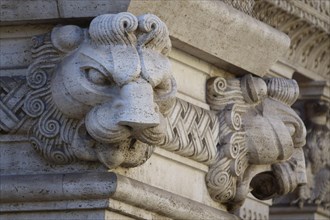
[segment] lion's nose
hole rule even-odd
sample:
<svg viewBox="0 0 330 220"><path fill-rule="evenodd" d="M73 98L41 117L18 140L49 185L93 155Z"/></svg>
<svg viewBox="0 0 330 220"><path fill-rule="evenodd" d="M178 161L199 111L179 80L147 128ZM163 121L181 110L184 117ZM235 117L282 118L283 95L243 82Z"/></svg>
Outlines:
<svg viewBox="0 0 330 220"><path fill-rule="evenodd" d="M125 125L130 127L134 129L143 129L156 126L160 123L159 114L156 109L156 105L154 101L153 94L153 89L150 84L143 80L140 80L136 82L131 82L123 86L121 90L121 98L123 102L123 106L122 111L118 112L119 118L118 123L121 125Z"/></svg>

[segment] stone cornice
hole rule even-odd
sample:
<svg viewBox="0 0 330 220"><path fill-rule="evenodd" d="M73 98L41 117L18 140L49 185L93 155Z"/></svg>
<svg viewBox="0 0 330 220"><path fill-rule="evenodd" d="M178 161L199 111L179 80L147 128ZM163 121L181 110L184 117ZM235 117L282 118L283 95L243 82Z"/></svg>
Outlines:
<svg viewBox="0 0 330 220"><path fill-rule="evenodd" d="M324 100L330 102L330 86L328 82L324 81L312 81L314 82L310 82L302 83L300 85L300 96L302 100Z"/></svg>
<svg viewBox="0 0 330 220"><path fill-rule="evenodd" d="M321 19L313 19L314 17L300 7L297 7L295 4L303 5L298 1L257 1L254 7L254 16L260 20L268 24L285 33L290 37L291 41L290 49L284 56L289 62L296 66L298 65L306 69L322 76L325 80L329 79L330 69L329 49L330 45L329 36L329 15L323 15L324 19L328 22L324 23ZM307 76L309 75L302 69L300 73ZM304 8L309 8L306 4Z"/></svg>
<svg viewBox="0 0 330 220"><path fill-rule="evenodd" d="M290 214L288 215L297 214L303 214L312 213L314 216L316 212L318 214L324 215L324 217L328 217L330 216L330 212L329 209L326 209L322 207L316 206L312 204L306 204L303 209L302 209L298 207L284 205L278 204L274 204L270 210L270 214Z"/></svg>
<svg viewBox="0 0 330 220"><path fill-rule="evenodd" d="M281 56L286 52L289 45L289 39L282 33L245 14L233 9L222 2L210 0L206 1L187 1L179 2L169 1L132 1L127 10L137 15L146 11L155 14L167 23L171 34L171 39L174 46L195 56L211 63L234 74L245 74L249 72L262 77L270 67Z"/></svg>
<svg viewBox="0 0 330 220"><path fill-rule="evenodd" d="M329 7L330 5L328 1L321 1L299 0L295 1L285 0L268 0L268 2L277 6L288 13L301 18L302 19L322 29L329 34L330 32L330 21L329 19L330 13Z"/></svg>
<svg viewBox="0 0 330 220"><path fill-rule="evenodd" d="M243 4L241 1L229 0L224 1L230 5L283 32L289 36L291 40L290 50L281 58L287 60L289 66L297 66L296 71L305 76L310 77L310 72L319 75L325 80L329 80L330 75L330 40L330 28L329 1L312 1L304 0L300 1L280 0L270 0L260 1L250 0Z"/></svg>
<svg viewBox="0 0 330 220"><path fill-rule="evenodd" d="M249 15L254 16L258 19L260 19L258 12L261 8L265 6L265 4L270 4L276 6L276 8L280 9L291 15L298 17L307 22L322 29L329 34L330 30L330 23L329 18L330 12L329 7L330 5L328 1L324 1L298 0L293 1L289 0L248 0L244 1L236 0L221 0L231 6Z"/></svg>
<svg viewBox="0 0 330 220"><path fill-rule="evenodd" d="M179 49L237 75L252 73L256 75L263 76L271 66L289 47L289 40L287 36L255 19L233 9L220 1L184 1L177 2L164 0L160 1L123 0L109 2L104 0L87 1L83 0L61 1L51 0L46 2L41 0L31 1L30 7L25 7L25 4L19 4L16 0L1 1L3 10L1 17L2 25L34 23L68 23L85 24L91 20L91 18L104 13L116 13L126 11L132 12L136 15L147 13L152 13L158 16L165 22L169 28L173 45ZM42 7L45 12L40 15L35 13L32 9ZM206 27L207 29L207 34L201 34ZM111 6L109 7L104 7L105 2Z"/></svg>

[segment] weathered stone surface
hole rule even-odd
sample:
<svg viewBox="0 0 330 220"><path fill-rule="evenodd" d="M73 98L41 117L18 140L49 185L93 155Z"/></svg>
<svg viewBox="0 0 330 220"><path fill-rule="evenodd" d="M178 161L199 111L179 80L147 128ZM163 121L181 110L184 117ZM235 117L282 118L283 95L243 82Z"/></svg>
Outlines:
<svg viewBox="0 0 330 220"><path fill-rule="evenodd" d="M328 220L330 215L330 214L329 210L326 210L320 207L311 206L307 206L303 209L302 209L298 207L292 207L285 205L286 206L281 206L275 205L277 206L273 206L270 210L270 220L285 220L289 219L296 220L308 219L319 220Z"/></svg>
<svg viewBox="0 0 330 220"><path fill-rule="evenodd" d="M213 201L208 194L205 182L205 175L208 169L207 166L189 159L162 149L157 147L153 154L147 162L140 166L135 168L127 168L119 167L112 171L114 172L167 191L172 193L195 201L217 209L226 210L223 206ZM80 173L84 172L95 173L106 173L107 169L99 163L81 161L74 164L64 165L58 165L48 162L39 156L33 149L28 142L27 138L23 136L1 136L0 143L0 175L37 175L42 174L46 176L53 173L63 174L68 173Z"/></svg>
<svg viewBox="0 0 330 220"><path fill-rule="evenodd" d="M163 118L167 115L173 104L176 87L174 79L171 74L170 63L166 56L170 49L170 43L167 28L156 16L150 15L136 17L129 13L122 13L117 15L102 15L95 18L87 30L73 25L54 28L51 33L34 37L32 53L33 61L27 71L26 82L30 90L12 99L6 94L8 100L24 103L23 113L33 118L36 122L30 123L30 140L33 144L34 148L51 161L64 164L72 162L78 158L91 161L100 160L110 169L121 164L127 166L136 166L146 161L152 153L153 145L163 141L166 123ZM24 118L14 116L15 112L8 102L3 102L7 107L2 110L2 130L9 132L15 128ZM5 84L11 82L16 85L6 89L14 92L20 81L8 77L1 80ZM107 25L108 29L100 28ZM150 143L146 144L137 139Z"/></svg>
<svg viewBox="0 0 330 220"><path fill-rule="evenodd" d="M127 0L111 1L99 0L95 1L75 0L66 1L44 0L30 1L34 4L23 1L25 3L20 5L20 0L8 1L2 1L2 14L1 18L2 24L21 23L30 22L38 18L38 22L44 22L50 19L60 20L63 18L90 18L105 13L117 13L123 11L130 11L137 15L148 12L156 14L166 22L171 28L170 32L174 46L195 56L235 73L241 73L250 72L257 75L263 76L273 63L286 51L289 46L289 40L285 35L254 19L229 7L222 2L214 1L182 1L178 2L168 1L133 1ZM38 17L36 11L41 11L45 13L44 17ZM201 34L201 30L205 30L205 27L209 27L207 35ZM38 10L34 9L36 6Z"/></svg>
<svg viewBox="0 0 330 220"><path fill-rule="evenodd" d="M271 78L266 81L247 75L240 79L233 79L227 80L220 77L208 80L208 101L212 109L218 112L220 126L219 133L218 155L215 161L210 165L210 169L206 177L206 181L211 197L215 200L227 205L227 208L233 210L242 204L250 191L258 199L265 200L291 192L298 186L306 183L306 177L305 162L302 147L305 143L306 130L302 121L290 106L295 102L299 94L297 81L277 78Z"/></svg>
<svg viewBox="0 0 330 220"><path fill-rule="evenodd" d="M123 12L127 10L127 7L130 1L131 0L110 0L112 1L104 0L96 0L91 1L81 0L57 0L59 14L61 18L69 18L94 17L102 14Z"/></svg>
<svg viewBox="0 0 330 220"><path fill-rule="evenodd" d="M137 0L130 3L128 10L135 14L139 14L147 12L155 14L158 16L169 26L173 45L180 49L225 69L234 70L233 73L245 72L242 69L257 75L263 76L273 63L288 49L290 41L286 35L230 7L219 1L151 1L143 1Z"/></svg>
<svg viewBox="0 0 330 220"><path fill-rule="evenodd" d="M1 12L1 23L8 21L34 20L45 19L51 19L59 17L57 6L57 1L53 0L3 0L0 2Z"/></svg>
<svg viewBox="0 0 330 220"><path fill-rule="evenodd" d="M256 198L265 199L292 191L297 186L305 183L303 157L301 147L304 140L304 127L300 119L290 107L299 95L295 81L276 79L263 80L250 75L233 79L231 74L215 67L211 63L229 70L238 70L235 74L250 72L261 75L277 58L279 52L285 49L287 42L285 36L220 3L210 1L206 6L198 2L181 2L176 8L170 1L152 2L151 9L165 17L170 22L176 47L204 59L204 61L176 53L167 58L171 46L166 25L156 17L150 14L136 17L129 13L121 13L117 15L102 15L95 18L87 29L72 25L50 27L51 32L33 38L32 61L8 63L1 72L1 98L0 125L4 146L1 146L1 174L5 181L4 187L7 204L1 204L1 209L6 211L8 218L14 216L8 212L33 210L37 213L50 208L49 216L54 216L56 209L73 210L62 217L82 216L86 214L77 210L83 207L91 211L91 216L105 218L112 213L102 210L107 209L126 217L151 218L166 217L183 219L202 218L234 218L225 211L234 210L242 204L251 188ZM63 5L59 13L69 17L88 17L105 9L99 2L56 1ZM104 193L112 179L97 178L103 174L108 175L107 168L113 170L122 184ZM181 15L190 15L189 19L178 16L177 23L156 8L159 4L179 15L177 8L183 7ZM17 141L25 139L11 133L26 134L28 130L28 141L46 160L39 158L28 145L18 145L10 139ZM210 38L203 44L197 28L210 27ZM8 54L7 61L11 61L28 44L27 40L14 54ZM216 25L205 15L194 16L201 9L217 20ZM181 95L185 100L175 99L176 84L177 78ZM144 8L145 1L131 3L131 10L139 10L137 4ZM256 39L260 45L254 44L249 48L251 54L247 54L246 45ZM30 63L24 78L16 68L23 68ZM279 48L274 54L268 53L275 48L265 42L273 42ZM223 78L211 79L214 84L204 84L210 76L219 76ZM15 42L25 41L27 36L17 31L20 39ZM177 28L183 22L188 23L192 28ZM44 181L40 191L37 185L31 185L38 181ZM43 204L39 201L46 198L49 193L49 200ZM53 201L62 198L69 200L66 206L64 201ZM174 78L170 66L170 60L174 65ZM262 63L257 66L256 57L250 55L256 55ZM193 40L189 33L194 33L197 45ZM17 194L14 190L15 184L21 191ZM155 145L167 150L156 149L152 157ZM5 32L5 38L10 38L10 32ZM246 39L234 34L246 34ZM101 161L105 167L95 162L85 161ZM204 102L206 97L212 109ZM62 181L62 187L53 185ZM30 199L21 197L25 192ZM224 27L219 30L219 20ZM33 208L33 198L38 200ZM217 14L215 8L224 13ZM15 208L19 200L24 201ZM92 6L95 10L86 10ZM53 186L53 192L47 192ZM238 47L231 47L228 42Z"/></svg>
<svg viewBox="0 0 330 220"><path fill-rule="evenodd" d="M43 22L51 20L60 20L64 18L88 18L97 16L102 14L109 13L117 13L121 12L126 11L130 0L114 0L110 1L104 0L95 0L91 1L81 0L3 0L0 2L1 12L1 24L4 25L31 22Z"/></svg>
<svg viewBox="0 0 330 220"><path fill-rule="evenodd" d="M9 69L14 66L17 68L23 68L29 65L32 59L31 54L31 45L32 47L31 39L1 39L0 44L1 50L5 52L0 53L0 63L1 69ZM15 57L15 59L12 58Z"/></svg>
<svg viewBox="0 0 330 220"><path fill-rule="evenodd" d="M75 174L60 174L38 175L15 175L1 176L2 180L1 182L2 200L3 203L13 203L11 204L26 202L54 201L84 199L91 200L91 206L94 200L107 199L112 198L118 201L123 201L128 204L148 210L171 218L182 219L190 219L194 218L203 219L239 219L223 211L212 208L183 197L171 193L114 173L77 173ZM40 192L40 185L43 190ZM2 211L7 211L2 207ZM37 180L38 185L34 184ZM88 208L93 209L93 207Z"/></svg>
<svg viewBox="0 0 330 220"><path fill-rule="evenodd" d="M75 25L57 26L49 33L33 37L32 62L28 68L25 79L18 76L13 77L3 76L1 80L4 100L2 104L0 126L2 133L22 133L27 128L28 138L34 149L38 152L49 162L59 164L69 164L78 160L89 161L99 161L109 169L119 167L136 167L146 162L151 156L155 145L209 166L206 182L211 197L229 210L234 210L242 204L252 186L252 194L261 199L269 199L276 195L290 192L299 184L305 183L303 155L300 148L304 141L305 133L303 123L290 107L299 95L295 81L280 79L270 79L266 81L248 75L239 79L212 78L207 85L207 101L216 113L175 98L176 85L167 56L171 48L168 31L164 23L156 16L148 14L137 17L127 12L113 15L107 14L98 16L92 20L89 29L83 29ZM197 81L205 82L209 75L216 74L208 69ZM259 187L265 180L273 190ZM290 160L297 164L294 168L287 167ZM203 98L190 93L191 97ZM198 84L202 90L205 85Z"/></svg>
<svg viewBox="0 0 330 220"><path fill-rule="evenodd" d="M300 86L301 94L300 96L302 100L323 100L329 102L330 102L330 82L328 81L317 81L316 79L316 81L301 83Z"/></svg>
<svg viewBox="0 0 330 220"><path fill-rule="evenodd" d="M250 219L257 220L268 220L269 218L269 208L272 204L272 200L259 200L255 198L250 194L249 194L243 205L236 213L242 220L252 220Z"/></svg>
<svg viewBox="0 0 330 220"><path fill-rule="evenodd" d="M324 80L329 80L330 74L330 54L329 50L330 42L330 26L329 1L312 1L306 0L298 1L282 0L280 1L267 0L263 1L255 1L252 14L258 19L266 23L287 34L291 40L290 48L281 59L286 61L289 66L302 74L306 77L313 79L320 77Z"/></svg>

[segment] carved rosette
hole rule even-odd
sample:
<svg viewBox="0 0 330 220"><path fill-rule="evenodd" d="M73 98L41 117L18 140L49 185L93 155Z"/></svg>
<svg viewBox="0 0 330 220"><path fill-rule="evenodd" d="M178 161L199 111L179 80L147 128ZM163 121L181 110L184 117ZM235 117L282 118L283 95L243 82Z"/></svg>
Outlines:
<svg viewBox="0 0 330 220"><path fill-rule="evenodd" d="M243 203L248 193L252 190L252 194L259 199L266 199L293 191L297 186L306 183L304 160L301 148L304 144L306 134L304 125L301 120L290 107L297 98L299 93L297 83L292 80L276 78L265 80L247 75L239 79L212 78L207 82L208 93L207 98L212 110L216 111L219 119L219 135L218 150L216 160L210 165L210 169L206 177L206 181L211 197L215 200L227 205L228 210L234 210Z"/></svg>

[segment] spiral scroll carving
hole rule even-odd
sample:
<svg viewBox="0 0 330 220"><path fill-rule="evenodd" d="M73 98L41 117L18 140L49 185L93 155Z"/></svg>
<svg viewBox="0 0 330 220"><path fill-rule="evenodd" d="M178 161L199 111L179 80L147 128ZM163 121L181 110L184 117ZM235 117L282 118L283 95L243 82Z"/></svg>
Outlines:
<svg viewBox="0 0 330 220"><path fill-rule="evenodd" d="M42 87L47 83L48 77L46 72L42 70L38 69L34 71L33 71L29 74L27 78L27 82L30 87L34 89L37 89Z"/></svg>
<svg viewBox="0 0 330 220"><path fill-rule="evenodd" d="M49 95L49 90L47 89L42 89L34 91L33 91L28 94L25 100L24 104L24 108L27 114L31 117L35 117L39 116L45 111L46 105L44 99L43 101L43 97Z"/></svg>
<svg viewBox="0 0 330 220"><path fill-rule="evenodd" d="M51 110L47 113L41 116L38 124L40 133L44 136L48 138L52 138L56 136L60 131L60 123L56 120L52 118L53 115L56 111L57 110L53 107L51 107Z"/></svg>
<svg viewBox="0 0 330 220"><path fill-rule="evenodd" d="M138 22L137 18L133 15L129 13L124 12L115 15L113 14L109 14L101 15L95 18L90 24L89 33L93 41L98 45L114 45L118 44L129 45L135 45L136 39L134 32L138 26Z"/></svg>
<svg viewBox="0 0 330 220"><path fill-rule="evenodd" d="M213 78L208 81L208 90L207 100L213 110L217 111L219 126L218 150L216 159L210 165L206 178L207 187L212 198L227 206L228 210L235 210L243 203L248 193L253 189L252 193L262 197L256 197L267 199L274 195L265 190L258 194L263 183L261 176L266 173L277 177L266 181L276 180L280 186L276 193L282 194L296 188L298 181L302 185L304 180L301 161L304 161L299 152L304 134L304 126L293 110L289 106L298 98L298 88L295 81L284 79L270 79L266 81L250 75L246 75L239 79L226 80L222 78ZM292 162L276 159L281 157L287 159L290 153ZM281 161L283 169L276 168L276 166ZM293 163L297 163L294 167L297 171L290 170ZM284 183L286 179L290 179L289 183ZM280 155L275 159L274 155ZM292 149L293 145L297 149Z"/></svg>
<svg viewBox="0 0 330 220"><path fill-rule="evenodd" d="M143 47L160 51L162 54L166 55L170 52L171 44L170 40L165 37L169 35L169 34L168 30L166 26L159 18L155 16L150 14L146 14L138 17L139 23L139 29L140 31L138 35L138 47Z"/></svg>
<svg viewBox="0 0 330 220"><path fill-rule="evenodd" d="M223 95L227 87L227 82L224 78L218 77L217 77L210 79L207 86L208 92L208 94L211 94L212 96Z"/></svg>
<svg viewBox="0 0 330 220"><path fill-rule="evenodd" d="M0 132L11 132L11 128L17 129L17 122L27 120L30 125L23 128L27 133L33 148L49 161L60 164L70 163L79 159L89 161L98 161L110 169L120 166L133 167L138 166L146 161L151 155L155 145L162 145L165 141L166 121L164 117L170 112L175 101L176 85L169 60L166 56L170 50L171 44L167 27L157 16L149 14L137 17L130 13L124 13L100 15L93 19L88 29L73 25L59 25L53 28L51 32L33 37L32 42L31 56L33 60L28 69L24 80L24 86L18 85L20 81L15 84L19 97L8 105L15 102L16 106L6 109L5 114L11 116L17 106L24 104L23 113L17 111L20 117L0 118ZM201 140L196 143L189 135L189 150L182 150L183 154L206 162L213 159L216 149L205 147L212 140L210 134L216 127L214 121L209 122L204 118L201 122L206 122L207 132L203 134L204 124L200 124ZM9 88L14 87L12 82ZM10 93L7 97L13 97Z"/></svg>

